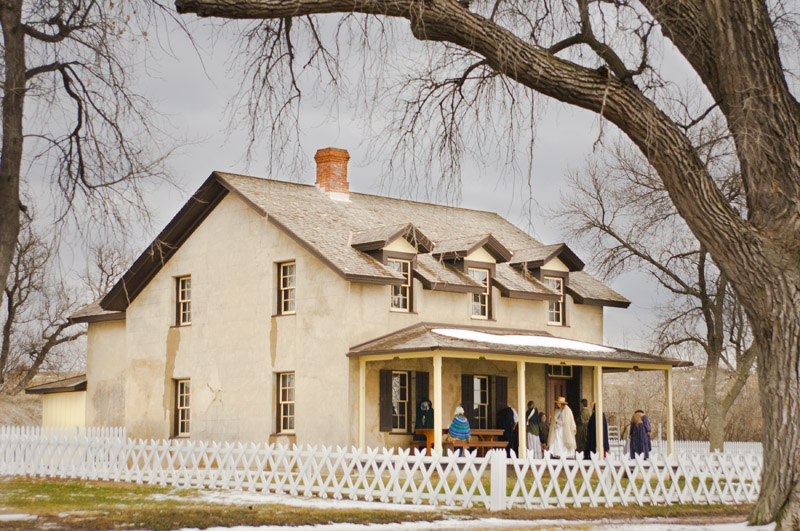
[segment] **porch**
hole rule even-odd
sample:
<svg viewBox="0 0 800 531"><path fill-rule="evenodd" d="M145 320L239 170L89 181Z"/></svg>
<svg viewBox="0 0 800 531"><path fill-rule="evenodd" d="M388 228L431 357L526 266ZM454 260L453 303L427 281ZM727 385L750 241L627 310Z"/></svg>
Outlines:
<svg viewBox="0 0 800 531"><path fill-rule="evenodd" d="M375 392L376 379L380 387L386 372L416 374L415 383L429 389L433 412L434 452L440 455L443 447L443 430L449 423L455 405L463 405L472 428L495 428L494 413L507 405L513 407L521 418L518 436L519 457L526 458L527 451L524 418L527 400L534 400L536 407L550 417L554 398L565 395L577 421L581 398L587 398L595 404L597 418L603 418L603 374L608 372L657 370L664 372L667 410L667 453L674 453L671 380L673 368L691 364L679 360L660 358L648 354L559 338L536 332L500 329L487 327L471 328L425 323L421 323L352 348L347 356L357 359L359 383L358 446L365 449L368 438L375 439L374 434L367 429L367 421L374 421L375 411ZM602 441L602 422L596 422L596 440ZM478 400L469 397L480 397L484 384L489 398ZM394 401L392 415L397 418L398 403ZM383 446L402 446L399 442L384 442ZM407 399L410 392L406 389L406 407L416 402ZM411 435L411 430L401 433L393 432L389 435ZM427 385L427 376L420 379L420 375L430 374L431 386ZM407 423L413 422L413 416L407 413ZM426 394L418 391L416 397ZM378 405L378 417L382 414Z"/></svg>

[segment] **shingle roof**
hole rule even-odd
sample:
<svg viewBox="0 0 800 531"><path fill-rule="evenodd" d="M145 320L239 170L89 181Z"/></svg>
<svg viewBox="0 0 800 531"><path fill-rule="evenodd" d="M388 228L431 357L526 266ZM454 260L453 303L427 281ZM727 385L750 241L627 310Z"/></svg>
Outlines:
<svg viewBox="0 0 800 531"><path fill-rule="evenodd" d="M572 295L576 302L586 304L599 304L625 308L630 305L630 301L626 298L604 284L590 275L582 271L569 272L569 281L567 285L567 291Z"/></svg>
<svg viewBox="0 0 800 531"><path fill-rule="evenodd" d="M640 364L670 365L674 367L689 366L690 362L669 358L664 358L645 353L553 337L545 332L500 329L489 327L460 327L444 324L420 323L415 325L355 346L350 349L348 356L355 357L382 354L440 350L520 355L531 358L548 358L571 359L578 361L611 362L620 362L633 365Z"/></svg>
<svg viewBox="0 0 800 531"><path fill-rule="evenodd" d="M104 310L100 305L100 300L98 300L86 306L69 316L69 320L74 323L94 322L116 320L120 320L125 318L125 311L110 311Z"/></svg>
<svg viewBox="0 0 800 531"><path fill-rule="evenodd" d="M25 389L26 394L46 394L68 392L86 391L87 385L87 381L86 374L82 374L82 375L46 383L33 386Z"/></svg>
<svg viewBox="0 0 800 531"><path fill-rule="evenodd" d="M415 275L422 283L426 289L434 289L442 291L450 291L480 293L484 292L485 287L474 280L469 276L444 262L428 254L417 255L417 266L415 270Z"/></svg>
<svg viewBox="0 0 800 531"><path fill-rule="evenodd" d="M396 225L392 225L377 227L351 232L350 245L355 248L364 251L381 249L393 241L400 237L405 237L409 243L425 253L430 252L433 247L433 243L420 231L411 223Z"/></svg>
<svg viewBox="0 0 800 531"><path fill-rule="evenodd" d="M547 262L555 258L559 258L571 271L583 270L584 264L576 254L564 243L550 245L516 250L513 256L508 262L512 264L524 264L530 267L541 267Z"/></svg>
<svg viewBox="0 0 800 531"><path fill-rule="evenodd" d="M560 294L554 291L541 282L525 272L521 272L506 264L497 264L494 281L504 296L515 298L538 299L550 299L555 300L560 298Z"/></svg>
<svg viewBox="0 0 800 531"><path fill-rule="evenodd" d="M350 192L348 201L336 201L313 186L219 172L215 172L207 180L100 303L100 307L90 306L75 314L76 319L88 320L114 309L113 318L123 318L122 312L226 194L231 192L346 279L366 283L401 284L403 276L352 245L353 239L365 243L393 238L404 227L411 226L416 234L445 248L469 247L487 238L487 250L498 252L502 259L510 252L543 248L539 242L500 216L494 213ZM463 274L436 261L431 255L419 254L417 275L422 281L459 290L473 291L476 283ZM543 287L514 276L521 273L501 268L503 285L511 288L512 284L527 293L540 293ZM593 296L601 292L586 279L575 292L591 294L590 301L601 301ZM625 300L606 287L608 300Z"/></svg>

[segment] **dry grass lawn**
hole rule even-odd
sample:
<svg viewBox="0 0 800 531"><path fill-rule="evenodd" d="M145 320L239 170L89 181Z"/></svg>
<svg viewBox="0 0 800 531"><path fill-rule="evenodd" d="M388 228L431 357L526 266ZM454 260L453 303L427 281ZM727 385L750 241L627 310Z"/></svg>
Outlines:
<svg viewBox="0 0 800 531"><path fill-rule="evenodd" d="M206 528L216 526L255 525L277 525L294 526L345 522L362 523L381 523L437 520L456 516L460 519L496 517L514 520L553 519L597 520L602 519L640 521L644 518L668 518L672 521L686 523L740 521L745 519L750 506L710 506L629 507L533 510L518 509L494 513L482 509L454 510L433 509L429 512L411 512L382 510L336 509L321 509L269 504L233 506L207 502L198 497L197 491L162 488L132 484L65 480L14 478L0 478L0 514L21 513L36 515L36 520L0 522L0 530L150 529L155 530L178 529L184 527Z"/></svg>

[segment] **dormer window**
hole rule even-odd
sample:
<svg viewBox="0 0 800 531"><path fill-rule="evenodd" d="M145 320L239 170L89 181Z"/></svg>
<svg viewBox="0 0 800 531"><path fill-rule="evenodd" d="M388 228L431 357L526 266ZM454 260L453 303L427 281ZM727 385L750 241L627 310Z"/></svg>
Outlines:
<svg viewBox="0 0 800 531"><path fill-rule="evenodd" d="M412 293L411 278L411 260L395 259L389 258L387 262L388 267L401 274L404 278L403 284L391 286L391 311L407 312L411 311L411 297Z"/></svg>
<svg viewBox="0 0 800 531"><path fill-rule="evenodd" d="M474 268L470 267L467 272L471 278L484 287L484 291L480 293L473 293L472 297L471 314L473 318L480 319L489 319L491 300L490 281L489 283L490 274L489 269L479 268Z"/></svg>
<svg viewBox="0 0 800 531"><path fill-rule="evenodd" d="M564 326L564 289L563 278L559 277L544 276L543 280L547 286L560 295L560 299L553 301L548 301L548 325Z"/></svg>

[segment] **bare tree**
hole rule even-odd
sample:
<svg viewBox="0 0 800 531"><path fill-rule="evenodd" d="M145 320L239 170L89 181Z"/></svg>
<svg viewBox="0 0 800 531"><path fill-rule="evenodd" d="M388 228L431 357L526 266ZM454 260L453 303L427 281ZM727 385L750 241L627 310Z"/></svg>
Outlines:
<svg viewBox="0 0 800 531"><path fill-rule="evenodd" d="M34 376L45 366L58 366L59 358L68 352L65 347L86 334L86 326L74 326L66 318L81 306L74 290L69 290L56 273L57 265L53 262L54 246L35 233L31 222L25 216L19 236L11 270L4 292L3 324L0 339L0 392L17 393L26 387Z"/></svg>
<svg viewBox="0 0 800 531"><path fill-rule="evenodd" d="M492 77L501 77L516 86L598 113L625 133L654 167L676 208L731 285L750 322L756 350L765 429L765 461L760 497L750 517L753 524L777 520L779 529L800 529L800 200L800 106L790 91L780 54L785 45L777 31L793 23L792 10L781 1L723 0L475 0L471 1L439 0L176 0L178 12L238 19L264 19L272 37L266 43L286 52L275 56L278 64L295 66L297 31L311 31L310 43L316 43L310 21L318 28L319 15L337 13L339 21L357 20L357 27L388 27L393 19L405 20L414 38L431 43L431 50L451 57L449 75L453 106L466 102L457 95L467 86ZM723 117L735 146L745 194L746 213L743 217L714 180L687 132L713 113ZM704 88L706 107L698 112L676 113L669 105L671 85L659 72L650 46L663 34L691 67ZM259 74L276 87L293 83L294 77L279 78L262 69ZM393 31L384 31L384 43L392 39ZM434 89L439 80L424 80ZM438 118L422 115L418 121Z"/></svg>
<svg viewBox="0 0 800 531"><path fill-rule="evenodd" d="M711 449L723 449L729 411L753 370L756 354L744 312L724 273L719 270L703 246L694 236L678 214L658 176L641 155L619 142L606 160L590 163L587 173L572 175L570 192L557 212L566 229L584 240L593 253L593 261L606 277L631 269L647 271L671 296L669 303L661 305L652 349L661 355L690 356L704 365L703 384L703 426L707 427ZM740 178L729 151L730 143L723 137L711 135L712 140L703 143L703 157L731 205L744 209Z"/></svg>
<svg viewBox="0 0 800 531"><path fill-rule="evenodd" d="M131 208L136 211L141 203L140 182L144 179L164 176L162 162L167 152L154 139L159 137L154 113L147 101L131 92L132 64L147 40L147 30L160 10L151 3L133 3L90 0L9 0L0 3L0 27L3 37L0 61L0 88L2 111L2 148L0 152L0 283L4 284L12 259L20 225L20 212L26 209L21 200L21 175L51 175L52 182L37 193L53 190L60 199L55 215L60 221L77 212L83 226L100 220L98 225L118 229L123 225Z"/></svg>

